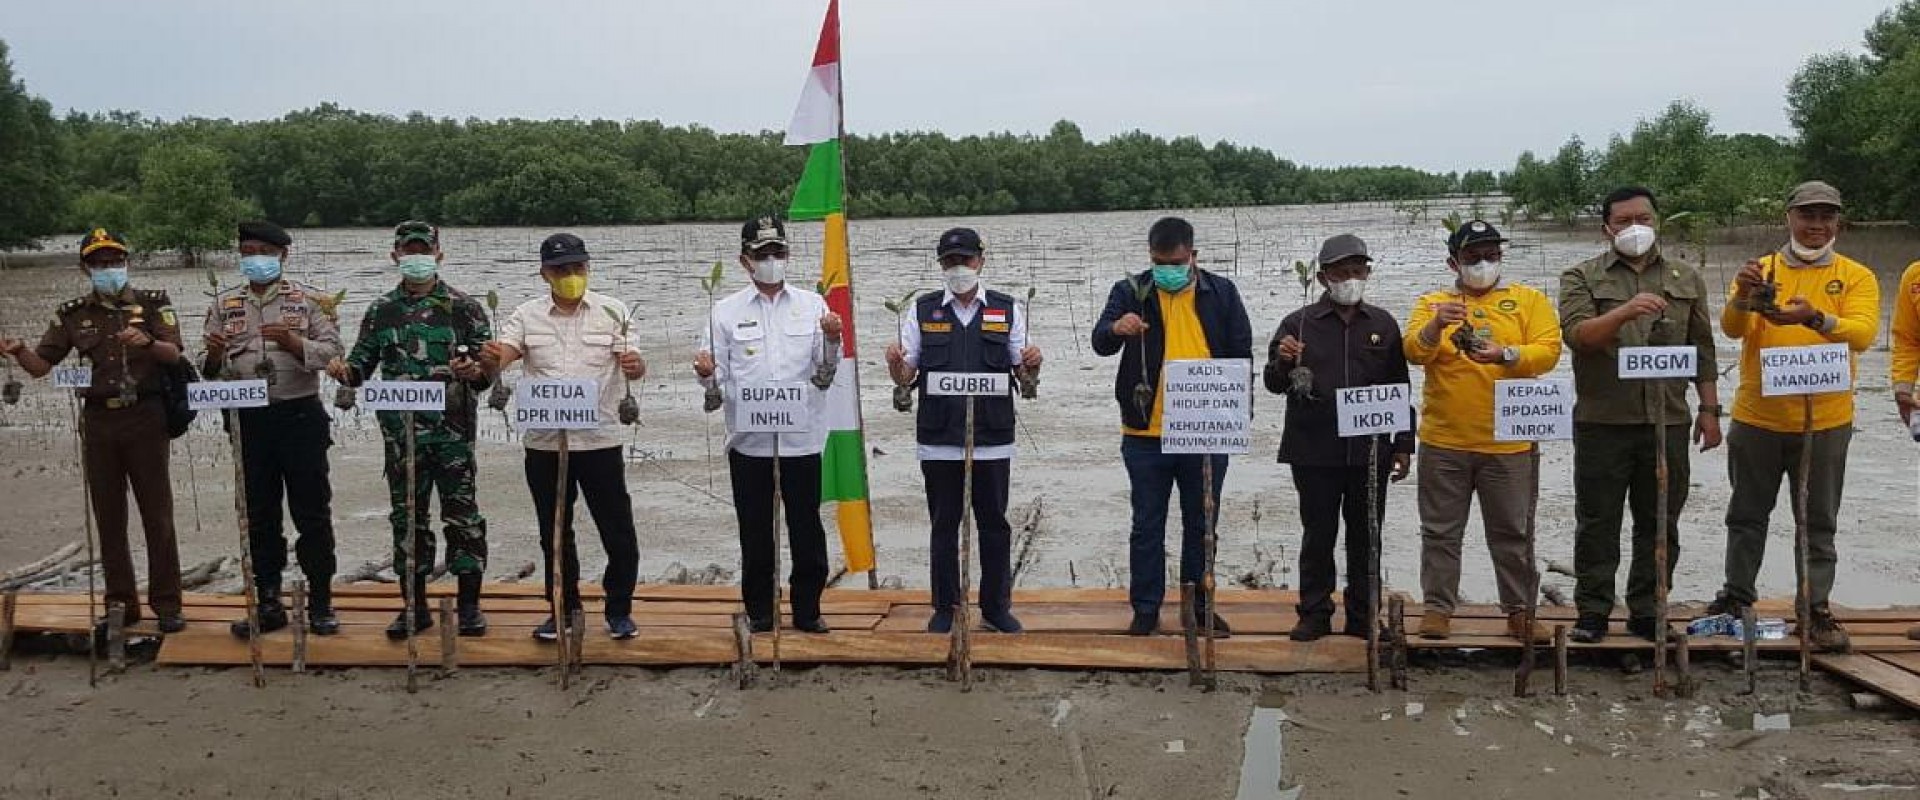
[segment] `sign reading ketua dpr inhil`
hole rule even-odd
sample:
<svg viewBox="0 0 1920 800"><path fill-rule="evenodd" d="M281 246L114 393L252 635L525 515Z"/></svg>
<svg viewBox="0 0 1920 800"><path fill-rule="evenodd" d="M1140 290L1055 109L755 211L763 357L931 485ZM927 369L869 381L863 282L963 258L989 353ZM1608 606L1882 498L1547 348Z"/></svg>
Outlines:
<svg viewBox="0 0 1920 800"><path fill-rule="evenodd" d="M515 386L513 420L516 428L522 430L581 430L598 428L600 424L598 410L599 382L591 379L524 379Z"/></svg>
<svg viewBox="0 0 1920 800"><path fill-rule="evenodd" d="M1247 359L1168 360L1162 370L1163 383L1161 449L1166 454L1244 454L1250 449L1251 389L1251 361Z"/></svg>
<svg viewBox="0 0 1920 800"><path fill-rule="evenodd" d="M1849 391L1852 387L1852 360L1849 348L1845 343L1797 347L1762 348L1760 354L1762 373L1762 396L1787 396L1820 394Z"/></svg>

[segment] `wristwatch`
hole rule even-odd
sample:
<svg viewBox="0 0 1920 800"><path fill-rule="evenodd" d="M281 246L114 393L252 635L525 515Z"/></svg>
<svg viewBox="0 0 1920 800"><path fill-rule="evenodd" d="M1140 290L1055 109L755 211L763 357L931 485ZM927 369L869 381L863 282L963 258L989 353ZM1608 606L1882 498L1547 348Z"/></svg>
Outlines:
<svg viewBox="0 0 1920 800"><path fill-rule="evenodd" d="M1518 357L1517 349L1511 346L1507 346L1502 348L1501 355L1501 364L1511 364L1517 361Z"/></svg>
<svg viewBox="0 0 1920 800"><path fill-rule="evenodd" d="M1826 315L1820 311L1815 311L1812 317L1803 322L1802 325L1810 329L1817 331L1823 331L1826 323Z"/></svg>
<svg viewBox="0 0 1920 800"><path fill-rule="evenodd" d="M1701 405L1698 408L1698 414L1709 415L1719 418L1725 416L1724 408L1720 405Z"/></svg>

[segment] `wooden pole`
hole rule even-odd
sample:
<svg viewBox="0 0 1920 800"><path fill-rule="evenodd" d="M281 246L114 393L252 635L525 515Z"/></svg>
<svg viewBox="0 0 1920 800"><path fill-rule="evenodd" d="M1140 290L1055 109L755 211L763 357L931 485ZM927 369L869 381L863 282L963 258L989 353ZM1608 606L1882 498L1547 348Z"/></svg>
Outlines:
<svg viewBox="0 0 1920 800"><path fill-rule="evenodd" d="M772 475L773 483L772 554L773 558L771 579L773 584L772 656L774 672L781 671L782 607L783 591L780 577L782 528L784 494L781 485L782 473L780 463L780 433L772 433L773 441Z"/></svg>
<svg viewBox="0 0 1920 800"><path fill-rule="evenodd" d="M291 672L302 674L305 670L308 640L307 621L305 604L307 592L305 580L297 580L292 583L290 609L293 644L291 664Z"/></svg>
<svg viewBox="0 0 1920 800"><path fill-rule="evenodd" d="M126 637L125 622L127 609L124 604L117 602L108 604L107 621L107 634L108 668L110 674L118 674L124 671L126 666Z"/></svg>
<svg viewBox="0 0 1920 800"><path fill-rule="evenodd" d="M15 631L15 617L17 605L17 592L10 590L0 595L0 671L10 671L10 653Z"/></svg>
<svg viewBox="0 0 1920 800"><path fill-rule="evenodd" d="M254 578L249 531L250 524L246 498L247 493L242 446L242 419L239 410L228 411L230 442L234 472L234 497L241 548L240 562L248 625L248 647L254 687L264 687L264 675L257 587Z"/></svg>
<svg viewBox="0 0 1920 800"><path fill-rule="evenodd" d="M1380 550L1380 509L1378 501L1378 482L1380 437L1376 435L1368 439L1369 450L1367 484L1369 580L1367 650L1367 686L1370 691L1379 692L1379 663L1380 657L1379 620L1381 587ZM1352 598L1343 598L1348 603Z"/></svg>
<svg viewBox="0 0 1920 800"><path fill-rule="evenodd" d="M1808 573L1809 548L1808 513L1814 440L1813 431L1813 395L1803 395L1803 417L1802 450L1799 460L1799 478L1796 489L1795 518L1795 551L1797 576L1795 613L1798 636L1798 683L1802 692L1810 689L1811 648L1810 623L1812 618L1810 577Z"/></svg>
<svg viewBox="0 0 1920 800"><path fill-rule="evenodd" d="M83 525L87 546L88 647L89 665L88 682L90 687L97 687L98 677L98 644L93 627L96 623L96 606L97 602L95 572L99 563L96 553L96 532L92 506L91 477L84 454L85 420L81 407L82 402L77 391L71 397L75 436L75 454L81 473L81 484L83 492ZM243 540L246 532L242 525Z"/></svg>
<svg viewBox="0 0 1920 800"><path fill-rule="evenodd" d="M732 625L736 650L736 660L733 669L734 676L740 689L748 689L753 680L754 666L751 628L748 615L743 612L732 615Z"/></svg>
<svg viewBox="0 0 1920 800"><path fill-rule="evenodd" d="M1670 692L1667 675L1668 624L1669 562L1669 468L1666 444L1664 391L1658 391L1653 401L1656 486L1656 540L1654 544L1654 567L1656 572L1654 649L1653 660L1653 692L1655 697L1665 699ZM1664 389L1664 381L1652 381L1648 384L1655 389Z"/></svg>
<svg viewBox="0 0 1920 800"><path fill-rule="evenodd" d="M1675 665L1677 674L1673 691L1680 697L1685 698L1693 696L1694 685L1690 677L1690 645L1689 638L1683 635L1675 638Z"/></svg>
<svg viewBox="0 0 1920 800"><path fill-rule="evenodd" d="M1215 674L1215 620L1217 616L1215 571L1217 502L1214 484L1213 453L1202 455L1203 501L1203 515L1205 523L1204 554L1206 569L1200 591L1205 604L1205 619L1196 619L1196 624L1202 626L1203 642L1202 664L1203 672L1200 684L1205 691L1213 691L1217 685Z"/></svg>
<svg viewBox="0 0 1920 800"><path fill-rule="evenodd" d="M972 394L965 398L965 429L963 453L963 475L961 541L958 555L960 583L958 601L951 638L950 679L959 680L963 691L970 691L972 683L970 642L971 616L970 594L972 589L971 574L973 522L972 498L976 415L976 401Z"/></svg>
<svg viewBox="0 0 1920 800"><path fill-rule="evenodd" d="M1180 587L1180 614L1183 630L1183 638L1191 686L1201 686L1204 682L1204 674L1198 632L1196 586L1193 582L1181 582Z"/></svg>
<svg viewBox="0 0 1920 800"><path fill-rule="evenodd" d="M1540 472L1540 444L1536 442L1530 446L1529 494L1526 537L1526 562L1530 576L1523 620L1522 643L1522 654L1514 676L1514 696L1527 698L1532 694L1530 683L1537 653L1532 631L1536 623L1540 579L1535 557L1536 520L1539 494Z"/></svg>
<svg viewBox="0 0 1920 800"><path fill-rule="evenodd" d="M572 643L568 630L571 620L564 603L564 590L568 577L564 561L565 521L569 510L568 493L568 431L562 428L559 433L551 543L549 556L552 581L549 596L556 633L556 654L560 675L560 685L563 690L570 688L569 666L572 661L568 651Z"/></svg>
<svg viewBox="0 0 1920 800"><path fill-rule="evenodd" d="M1407 644L1405 632L1405 617L1404 598L1397 593L1388 598L1388 614L1389 638L1391 645L1390 674L1390 686L1397 690L1406 690L1408 685L1407 668Z"/></svg>
<svg viewBox="0 0 1920 800"><path fill-rule="evenodd" d="M1554 667L1553 672L1554 690L1555 696L1565 696L1567 692L1568 662L1568 630L1566 625L1557 623L1554 627Z"/></svg>
<svg viewBox="0 0 1920 800"><path fill-rule="evenodd" d="M453 598L443 596L438 599L438 612L440 632L441 666L444 673L450 674L458 670L458 647L457 622L453 604Z"/></svg>
<svg viewBox="0 0 1920 800"><path fill-rule="evenodd" d="M1742 659L1746 682L1745 693L1751 695L1757 693L1757 667L1758 657L1757 646L1756 615L1751 606L1745 606L1742 610Z"/></svg>
<svg viewBox="0 0 1920 800"><path fill-rule="evenodd" d="M403 550L405 572L400 582L401 598L403 602L402 614L405 624L407 661L406 690L410 693L418 692L417 671L419 657L415 605L424 605L424 598L417 597L416 577L422 572L418 563L417 508L416 498L417 482L417 463L414 412L405 410L402 415L405 432L405 508L406 514Z"/></svg>

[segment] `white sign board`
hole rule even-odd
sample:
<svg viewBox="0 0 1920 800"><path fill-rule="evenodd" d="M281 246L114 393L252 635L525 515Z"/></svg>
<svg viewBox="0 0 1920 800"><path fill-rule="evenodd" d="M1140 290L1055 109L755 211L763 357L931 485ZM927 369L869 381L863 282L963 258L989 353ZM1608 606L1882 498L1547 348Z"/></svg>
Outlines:
<svg viewBox="0 0 1920 800"><path fill-rule="evenodd" d="M1344 388L1337 390L1338 431L1341 437L1369 436L1409 431L1412 425L1412 415L1409 384L1388 384Z"/></svg>
<svg viewBox="0 0 1920 800"><path fill-rule="evenodd" d="M1693 346L1659 346L1655 347L1623 347L1618 350L1618 378L1628 380L1696 378L1698 350Z"/></svg>
<svg viewBox="0 0 1920 800"><path fill-rule="evenodd" d="M269 403L266 379L250 379L227 381L201 381L187 384L186 388L190 409L197 410L231 409L263 407Z"/></svg>
<svg viewBox="0 0 1920 800"><path fill-rule="evenodd" d="M1010 394L1010 374L1002 372L996 373L930 373L925 377L928 396L1005 396Z"/></svg>
<svg viewBox="0 0 1920 800"><path fill-rule="evenodd" d="M744 386L740 387L733 408L734 431L742 433L800 433L812 429L807 384L799 382L785 382Z"/></svg>
<svg viewBox="0 0 1920 800"><path fill-rule="evenodd" d="M520 430L586 430L599 428L599 381L590 379L524 379L514 387L513 418L515 427Z"/></svg>
<svg viewBox="0 0 1920 800"><path fill-rule="evenodd" d="M1852 388L1852 360L1848 344L1830 344L1817 346L1762 348L1760 354L1762 373L1762 395L1768 397L1822 394L1847 391Z"/></svg>
<svg viewBox="0 0 1920 800"><path fill-rule="evenodd" d="M84 389L92 387L92 366L65 366L54 368L51 373L52 384L55 388L68 389Z"/></svg>
<svg viewBox="0 0 1920 800"><path fill-rule="evenodd" d="M1573 432L1572 416L1574 401L1574 393L1571 381L1562 379L1546 380L1496 380L1494 395L1494 439L1500 442L1571 440Z"/></svg>
<svg viewBox="0 0 1920 800"><path fill-rule="evenodd" d="M444 412L446 408L446 386L445 382L423 381L370 381L361 387L359 403L363 408L374 411L385 411Z"/></svg>
<svg viewBox="0 0 1920 800"><path fill-rule="evenodd" d="M1244 454L1250 449L1251 359L1217 359L1213 360L1178 360L1166 362L1161 373L1164 382L1161 449L1166 454Z"/></svg>

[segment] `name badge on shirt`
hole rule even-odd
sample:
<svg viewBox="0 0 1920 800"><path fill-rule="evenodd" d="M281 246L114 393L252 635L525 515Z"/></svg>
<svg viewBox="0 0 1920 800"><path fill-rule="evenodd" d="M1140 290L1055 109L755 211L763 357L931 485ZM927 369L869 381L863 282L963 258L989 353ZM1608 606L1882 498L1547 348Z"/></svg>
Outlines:
<svg viewBox="0 0 1920 800"><path fill-rule="evenodd" d="M1009 323L1003 322L983 322L982 327L983 332L989 332L1004 333L1009 332Z"/></svg>
<svg viewBox="0 0 1920 800"><path fill-rule="evenodd" d="M920 331L928 333L949 333L952 329L952 323L948 322L922 322L920 325Z"/></svg>

